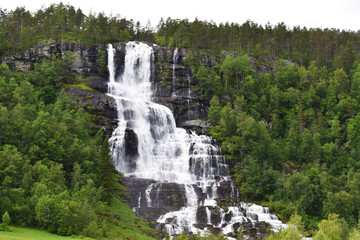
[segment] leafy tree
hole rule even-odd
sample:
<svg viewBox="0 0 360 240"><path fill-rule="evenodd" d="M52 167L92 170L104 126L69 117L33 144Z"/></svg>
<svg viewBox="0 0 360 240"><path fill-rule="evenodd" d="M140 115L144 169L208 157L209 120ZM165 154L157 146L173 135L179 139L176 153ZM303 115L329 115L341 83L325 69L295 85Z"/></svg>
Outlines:
<svg viewBox="0 0 360 240"><path fill-rule="evenodd" d="M295 214L294 213L291 217L289 222L288 223L289 226L286 229L282 230L281 230L277 233L273 233L268 237L264 239L268 240L287 240L289 239L294 240L298 240L303 239L304 235L304 228L301 222L301 218L299 215Z"/></svg>
<svg viewBox="0 0 360 240"><path fill-rule="evenodd" d="M339 240L344 239L342 225L338 218L338 215L334 214L329 214L328 219L326 220L322 220L319 225L319 230L318 230L313 238L315 240L326 240L324 239L331 240Z"/></svg>

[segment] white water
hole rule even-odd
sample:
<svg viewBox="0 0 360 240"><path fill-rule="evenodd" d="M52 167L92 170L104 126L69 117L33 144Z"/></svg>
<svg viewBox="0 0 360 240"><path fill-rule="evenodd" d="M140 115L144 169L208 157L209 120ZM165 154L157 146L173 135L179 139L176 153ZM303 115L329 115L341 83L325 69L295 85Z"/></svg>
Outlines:
<svg viewBox="0 0 360 240"><path fill-rule="evenodd" d="M117 79L113 78L115 74L110 74L109 89L109 94L116 99L119 123L110 140L114 162L116 169L128 175L134 175L140 178L148 178L156 180L183 183L193 183L194 177L190 174L188 165L189 151L184 150L190 148L190 137L184 129L176 128L175 120L170 110L164 106L151 102L150 77L151 79L151 60L153 56L152 48L145 44L139 43L127 43L126 48L125 67L123 75ZM131 167L126 160L124 137L126 128L132 128L137 136L138 140L138 151L139 155L136 161L136 168ZM109 67L111 73L115 67L109 59ZM109 44L109 53L112 52L112 46ZM113 58L110 53L108 58Z"/></svg>
<svg viewBox="0 0 360 240"><path fill-rule="evenodd" d="M184 185L187 201L186 206L177 211L169 212L161 216L156 222L163 223L165 229L170 235L179 234L184 230L195 233L205 234L204 230L199 229L194 226L197 221L197 215L198 206L206 206L219 209L221 216L221 222L216 227L227 226L222 228L222 232L226 234L234 231L233 224L237 222L246 222L265 221L269 223L274 231L286 227L275 216L269 213L268 209L257 205L247 205L243 202L241 206L248 212L245 217L239 207L229 207L227 212L217 206L216 198L218 197L217 191L221 181L231 181L230 177L228 177L229 169L225 159L222 155L220 148L211 144L211 138L203 135L199 136L194 133L187 133L185 129L177 128L174 117L169 108L151 101L151 92L150 88L154 58L152 48L146 44L130 42L126 44L126 51L124 73L116 79L114 60L115 52L112 45L108 46L108 65L110 76L108 87L108 94L116 99L118 125L109 141L111 147L115 168L128 176L132 175L141 178L147 178L159 181L148 186L144 193L148 207L157 206L156 201L160 193L155 194L156 198L152 200L154 186L160 192L161 182L173 182ZM126 154L125 137L127 129L131 129L136 134L137 142L137 153L130 156ZM206 198L200 202L194 187L201 189ZM175 67L178 56L178 48L174 53L173 81L175 78ZM206 207L207 225L211 226L211 211ZM230 221L225 222L225 214L230 214L231 211L233 216ZM231 182L231 196L237 196L233 183ZM138 199L138 209L142 197L140 192Z"/></svg>
<svg viewBox="0 0 360 240"><path fill-rule="evenodd" d="M176 88L176 77L175 72L177 61L179 54L179 49L177 48L175 48L173 55L173 71L172 82L173 80L172 85L172 95L173 97L176 96L176 92L175 94Z"/></svg>

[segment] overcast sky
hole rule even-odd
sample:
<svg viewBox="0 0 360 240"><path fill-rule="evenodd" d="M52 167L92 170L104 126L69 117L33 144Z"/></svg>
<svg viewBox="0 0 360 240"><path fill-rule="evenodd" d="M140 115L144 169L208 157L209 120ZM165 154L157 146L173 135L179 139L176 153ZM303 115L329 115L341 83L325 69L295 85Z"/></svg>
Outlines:
<svg viewBox="0 0 360 240"><path fill-rule="evenodd" d="M153 27L157 25L162 16L165 20L167 17L183 19L186 18L191 21L198 17L199 20L212 20L217 23L234 22L241 24L247 20L251 20L264 26L268 21L272 25L283 22L290 27L294 26L320 28L335 28L356 31L360 30L360 0L302 0L300 1L288 0L181 0L114 0L64 0L64 4L68 3L77 8L80 7L85 13L94 12L98 13L103 12L109 15L114 15L119 14L123 17L136 21L140 21L144 26L149 19ZM39 9L43 6L47 7L51 3L57 3L62 2L53 0L48 1L42 0L0 0L0 8L11 10L19 6L25 6L27 10L33 12Z"/></svg>

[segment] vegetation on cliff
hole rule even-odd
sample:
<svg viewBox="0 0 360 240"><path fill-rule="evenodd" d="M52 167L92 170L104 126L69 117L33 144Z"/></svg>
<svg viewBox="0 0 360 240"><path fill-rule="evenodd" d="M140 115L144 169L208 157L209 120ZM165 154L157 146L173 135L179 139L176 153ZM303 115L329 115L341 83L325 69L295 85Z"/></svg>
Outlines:
<svg viewBox="0 0 360 240"><path fill-rule="evenodd" d="M243 200L265 203L286 221L291 220L297 227L269 237L271 239L286 239L290 236L302 236L306 231L319 239L356 239L359 235L360 187L360 64L360 35L354 32L326 29L287 28L285 24L261 26L249 21L243 24L217 24L210 22L167 19L160 22L156 31L120 17L108 17L101 13L86 15L80 10L68 5L59 4L31 13L22 7L10 12L0 9L0 55L19 53L46 39L64 40L92 45L103 45L109 42L135 40L147 41L165 46L192 47L211 55L219 62L212 66L201 66L195 55L189 54L184 61L198 81L204 99L210 102L208 117L212 124L210 132L220 142L225 154L234 164L233 174L237 181ZM37 227L62 235L81 234L97 238L119 236L146 239L145 235L157 236L120 200L125 198L124 188L118 183L121 179L108 164L109 156L102 132L95 131L91 124L91 116L72 102L62 89L76 82L75 76L69 73L69 65L73 57L70 52L62 59L56 58L38 63L30 71L20 72L2 63L0 68L0 216L8 213L12 224ZM268 67L268 73L262 74L250 65L253 60ZM185 233L177 239L188 239Z"/></svg>

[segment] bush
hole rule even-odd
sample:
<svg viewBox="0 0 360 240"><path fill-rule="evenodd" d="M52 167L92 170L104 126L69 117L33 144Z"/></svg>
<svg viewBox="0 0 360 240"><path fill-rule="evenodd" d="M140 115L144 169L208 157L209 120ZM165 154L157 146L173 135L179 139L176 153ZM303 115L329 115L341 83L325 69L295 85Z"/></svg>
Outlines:
<svg viewBox="0 0 360 240"><path fill-rule="evenodd" d="M0 231L9 231L9 225L11 221L10 217L7 211L6 211L2 217L2 222L4 223L0 224Z"/></svg>
<svg viewBox="0 0 360 240"><path fill-rule="evenodd" d="M7 211L6 211L3 216L2 219L4 225L7 226L10 224L11 220L9 215Z"/></svg>

